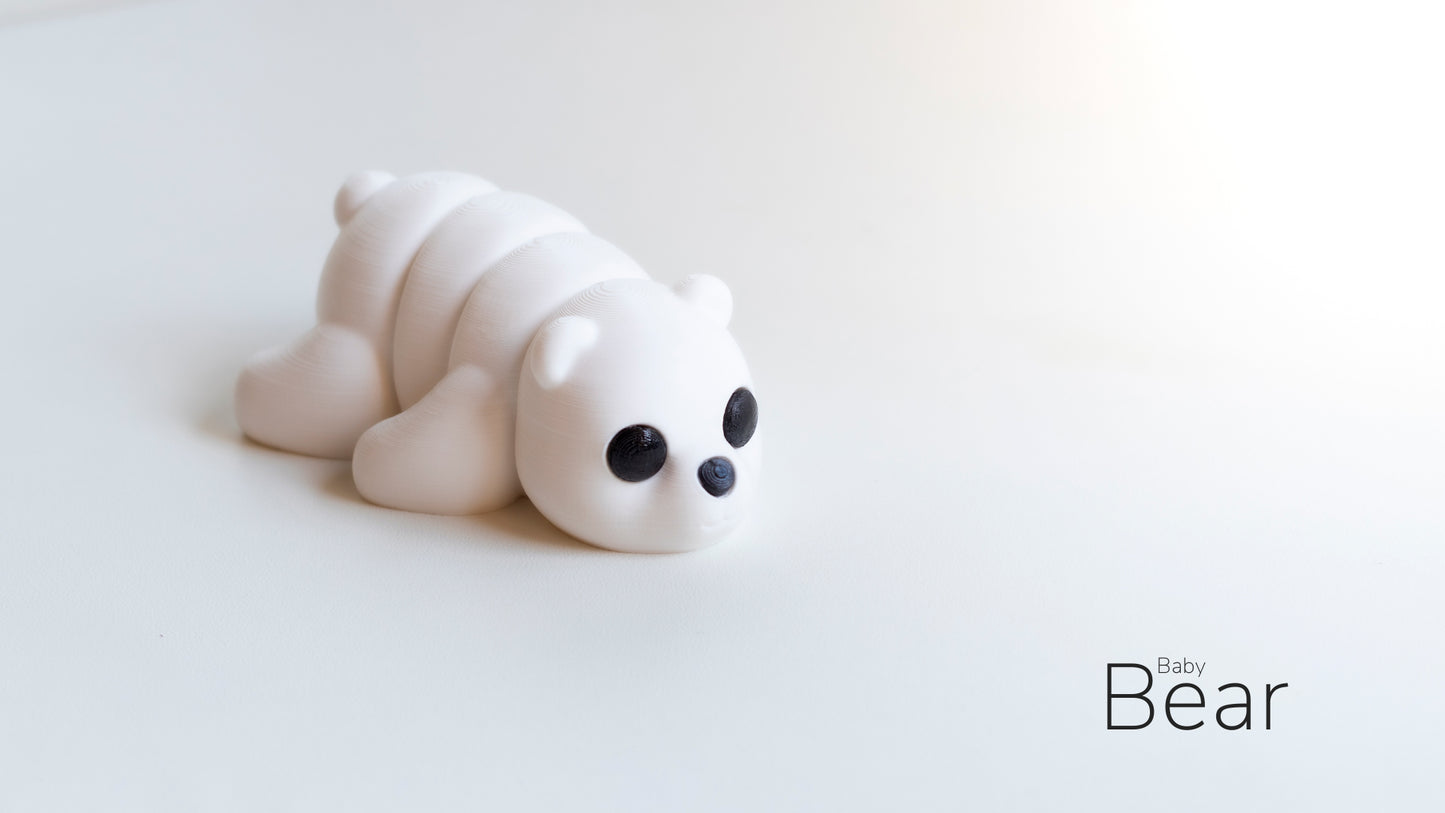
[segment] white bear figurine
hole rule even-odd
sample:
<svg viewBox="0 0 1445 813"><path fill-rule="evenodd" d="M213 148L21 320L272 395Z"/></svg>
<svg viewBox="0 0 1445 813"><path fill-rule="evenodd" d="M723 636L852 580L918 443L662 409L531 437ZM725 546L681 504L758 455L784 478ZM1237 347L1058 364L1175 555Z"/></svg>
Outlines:
<svg viewBox="0 0 1445 813"><path fill-rule="evenodd" d="M758 410L746 362L727 328L732 306L729 289L713 276L695 275L670 288L650 280L631 258L552 205L460 173L427 173L401 178L367 171L348 178L334 201L339 234L323 268L318 299L318 325L289 346L261 354L245 366L236 389L236 415L245 435L269 446L319 457L351 458L356 487L366 499L388 507L440 514L470 514L500 509L525 493L545 517L567 532L594 545L629 552L679 552L710 546L735 529L756 495L759 465Z"/></svg>

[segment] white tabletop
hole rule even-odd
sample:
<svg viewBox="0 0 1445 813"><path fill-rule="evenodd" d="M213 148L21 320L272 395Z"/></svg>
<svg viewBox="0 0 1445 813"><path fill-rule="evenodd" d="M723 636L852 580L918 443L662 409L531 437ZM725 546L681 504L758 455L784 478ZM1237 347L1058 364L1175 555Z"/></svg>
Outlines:
<svg viewBox="0 0 1445 813"><path fill-rule="evenodd" d="M1306 3L734 4L728 6L313 2L161 2L52 10L12 1L0 31L0 393L0 810L427 810L1440 809L1445 550L1445 137L1440 13L1390 3L1330 12ZM270 451L241 439L229 399L241 363L309 326L320 263L334 235L330 197L350 170L465 169L563 206L666 281L705 271L729 281L767 432L767 494L739 536L696 555L630 556L594 550L555 531L525 500L491 516L447 518L378 509L357 497L347 466ZM1157 718L1143 731L1106 730L1106 664L1204 661L1203 676L1153 675ZM1184 679L1204 687L1203 728L1177 731L1163 719L1163 692ZM1235 681L1253 692L1252 730L1221 730L1217 687ZM1286 683L1264 730L1265 685Z"/></svg>

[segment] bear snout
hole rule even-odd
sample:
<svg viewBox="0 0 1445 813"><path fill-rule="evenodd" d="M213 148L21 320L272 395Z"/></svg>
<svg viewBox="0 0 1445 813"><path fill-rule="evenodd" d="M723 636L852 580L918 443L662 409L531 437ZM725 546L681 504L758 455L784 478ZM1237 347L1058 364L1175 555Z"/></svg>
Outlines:
<svg viewBox="0 0 1445 813"><path fill-rule="evenodd" d="M698 469L698 478L704 490L714 497L723 497L731 491L735 483L735 471L730 461L723 457L713 457L703 462Z"/></svg>

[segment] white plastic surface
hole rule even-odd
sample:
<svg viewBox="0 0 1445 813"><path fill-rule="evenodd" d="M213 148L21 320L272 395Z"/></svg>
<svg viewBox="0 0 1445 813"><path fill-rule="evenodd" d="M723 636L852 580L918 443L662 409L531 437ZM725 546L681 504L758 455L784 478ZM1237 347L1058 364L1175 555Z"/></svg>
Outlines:
<svg viewBox="0 0 1445 813"><path fill-rule="evenodd" d="M164 813L206 811L761 813L776 811L1437 811L1445 808L1442 759L1445 585L1445 197L1442 13L1435 3L1177 2L529 3L211 0L147 3L0 29L0 550L0 811ZM765 495L729 541L682 556L618 556L553 527L526 498L484 515L445 516L375 507L356 494L349 462L288 455L242 440L232 402L237 371L257 349L289 341L315 324L316 276L337 234L327 201L351 169L463 168L565 208L668 284L699 272L725 279L737 302L729 327L747 354L767 425ZM1105 730L1104 664L1169 656L1208 662L1202 687L1287 681L1269 731Z"/></svg>

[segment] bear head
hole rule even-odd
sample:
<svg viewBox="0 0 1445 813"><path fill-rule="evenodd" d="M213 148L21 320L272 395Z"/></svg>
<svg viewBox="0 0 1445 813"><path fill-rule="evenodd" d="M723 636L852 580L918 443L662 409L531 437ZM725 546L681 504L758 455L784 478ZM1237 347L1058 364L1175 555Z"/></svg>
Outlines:
<svg viewBox="0 0 1445 813"><path fill-rule="evenodd" d="M648 279L617 279L599 283L572 297L534 336L523 364L518 389L516 450L518 474L524 490L539 511L562 530L600 547L629 552L679 552L702 548L721 540L739 525L757 494L760 457L758 406L744 357L727 328L733 304L727 287L717 278L697 274L670 288Z"/></svg>

